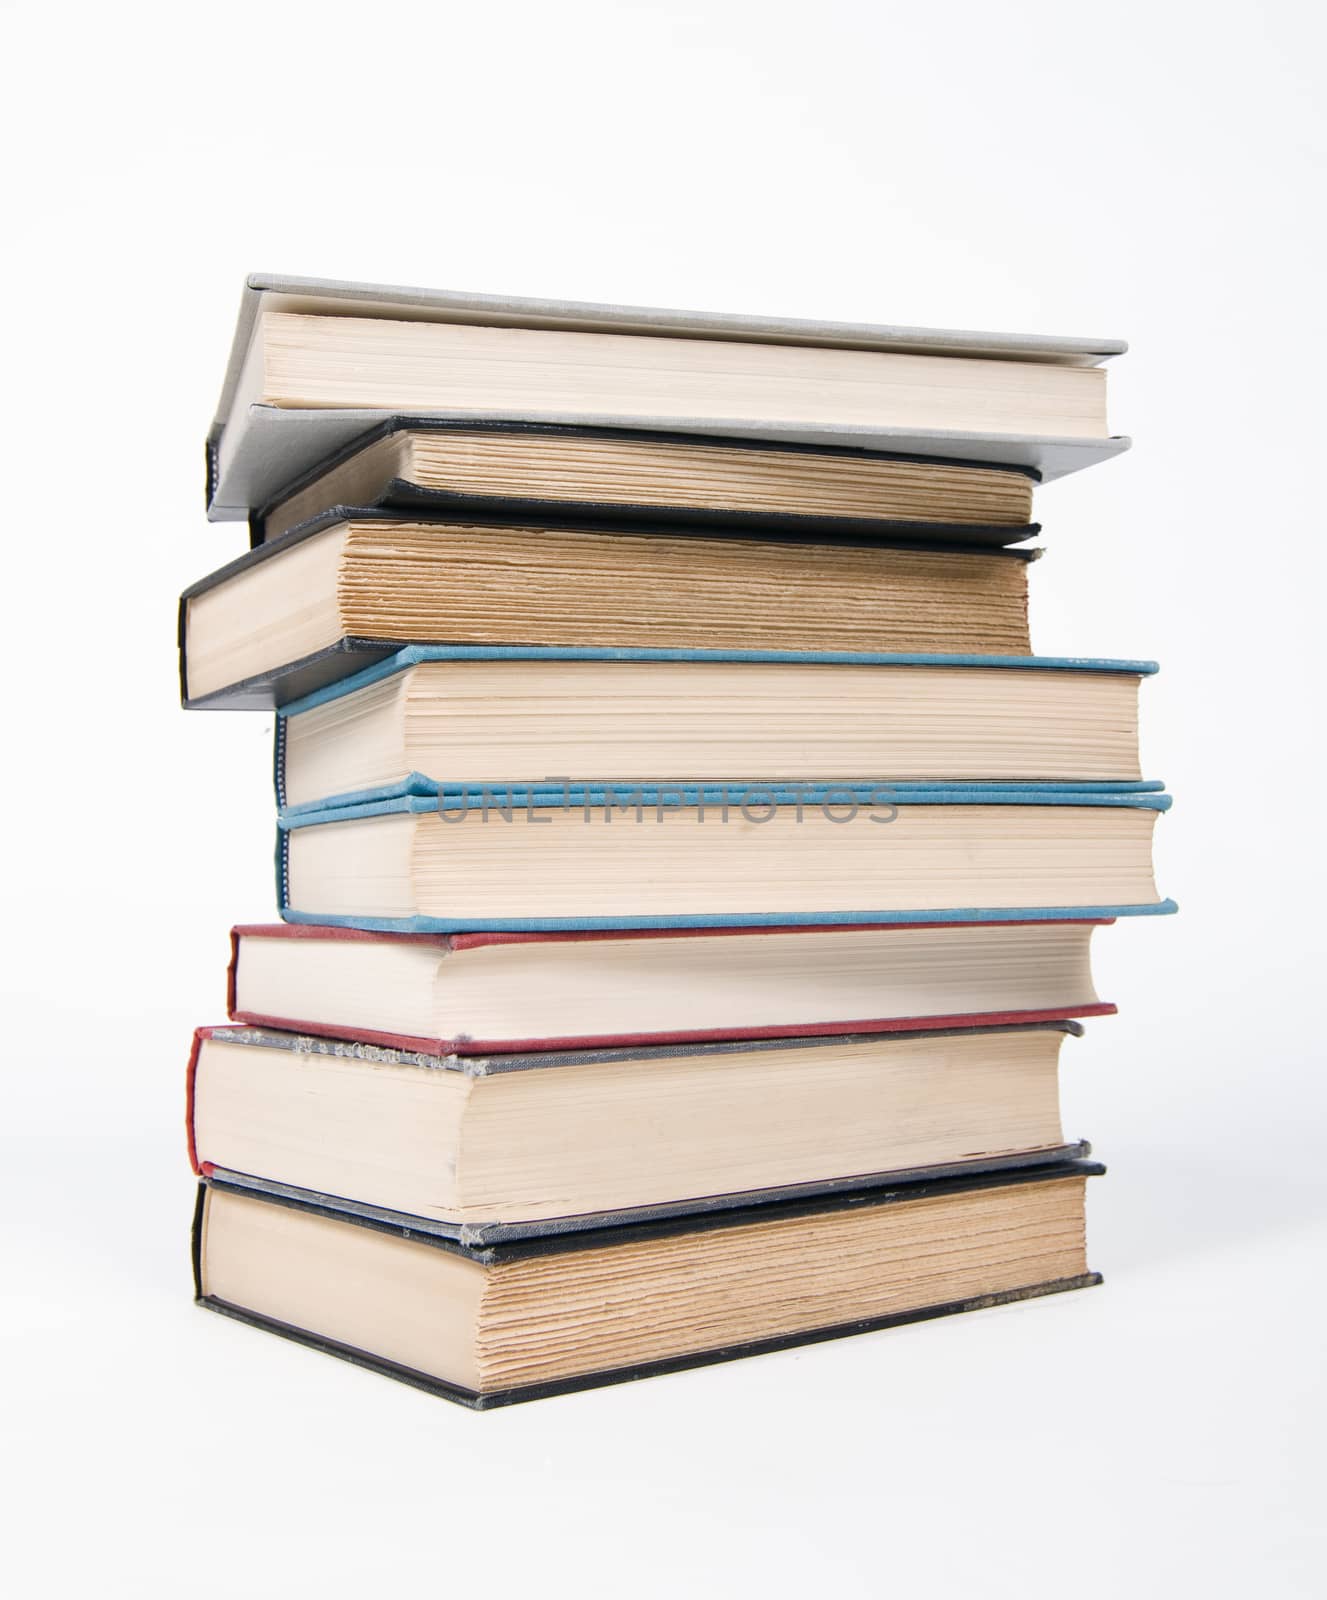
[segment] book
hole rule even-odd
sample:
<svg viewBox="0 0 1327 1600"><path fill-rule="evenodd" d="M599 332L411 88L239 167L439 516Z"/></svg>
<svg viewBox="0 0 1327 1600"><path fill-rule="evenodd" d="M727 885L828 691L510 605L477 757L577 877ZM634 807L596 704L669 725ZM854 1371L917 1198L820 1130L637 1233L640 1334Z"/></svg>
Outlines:
<svg viewBox="0 0 1327 1600"><path fill-rule="evenodd" d="M646 394L651 415L682 421L705 411L717 419L773 425L793 421L827 428L850 426L1106 437L1105 374L1103 367L806 345L554 329L264 311L257 319L235 403L297 408L397 411L453 410L572 419L583 410L639 425Z"/></svg>
<svg viewBox="0 0 1327 1600"><path fill-rule="evenodd" d="M220 401L207 443L209 516L245 519L306 472L391 415L425 413L462 420L525 421L826 444L1028 466L1048 480L1127 450L1129 440L1105 436L1103 362L1127 348L1122 340L971 332L603 305L339 282L259 273L246 280Z"/></svg>
<svg viewBox="0 0 1327 1600"><path fill-rule="evenodd" d="M488 511L515 518L635 518L692 525L745 526L795 537L845 535L933 537L948 541L1003 545L1026 539L1039 530L1030 520L1035 469L828 446L516 423L473 423L420 417L388 419L281 493L251 518L251 541L258 545L333 510L345 515L359 509L423 510L446 516Z"/></svg>
<svg viewBox="0 0 1327 1600"><path fill-rule="evenodd" d="M562 931L571 929L1066 919L1164 913L1176 908L1158 897L1150 859L1153 823L1170 802L1164 794L984 787L891 790L845 785L829 788L730 787L658 790L639 785L553 792L533 789L394 799L278 817L278 899L283 920L339 924L392 931Z"/></svg>
<svg viewBox="0 0 1327 1600"><path fill-rule="evenodd" d="M365 512L348 521L314 521L250 552L186 591L180 603L181 677L185 703L218 706L283 703L416 643L633 647L1029 653L1026 567L1032 551L850 543L806 543L666 530L539 527L409 520Z"/></svg>
<svg viewBox="0 0 1327 1600"><path fill-rule="evenodd" d="M1065 1158L1057 1067L1062 1038L1079 1024L1049 1024L470 1056L404 1051L264 1029L219 1026L196 1031L188 1071L189 1139L194 1170L284 1190L295 1188L437 1224L472 1243L748 1203L785 1191L859 1188L904 1175L1005 1167Z"/></svg>
<svg viewBox="0 0 1327 1600"><path fill-rule="evenodd" d="M280 709L276 726L275 768L278 804L294 809L413 793L434 794L472 785L591 783L602 773L636 783L766 781L812 783L880 776L894 782L1017 782L1138 786L1138 687L1156 663L1005 656L901 655L417 646Z"/></svg>
<svg viewBox="0 0 1327 1600"><path fill-rule="evenodd" d="M239 926L232 930L226 1011L233 1021L432 1054L476 1055L1047 1021L1114 1013L1094 988L1089 961L1090 938L1100 921L942 924L540 934L501 933L393 934L301 923Z"/></svg>
<svg viewBox="0 0 1327 1600"><path fill-rule="evenodd" d="M1087 1267L1084 1236L1085 1180L1105 1170L1093 1162L1068 1162L797 1200L475 1248L423 1229L296 1194L266 1195L215 1178L199 1187L194 1246L196 1298L205 1307L478 1409L636 1378L1099 1284Z"/></svg>

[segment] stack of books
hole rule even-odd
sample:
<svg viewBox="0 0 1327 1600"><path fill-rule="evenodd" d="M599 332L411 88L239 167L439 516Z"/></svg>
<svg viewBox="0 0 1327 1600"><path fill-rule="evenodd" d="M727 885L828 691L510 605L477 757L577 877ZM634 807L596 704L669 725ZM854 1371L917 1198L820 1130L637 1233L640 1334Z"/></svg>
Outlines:
<svg viewBox="0 0 1327 1600"><path fill-rule="evenodd" d="M181 682L187 707L275 709L279 923L234 929L227 1025L198 1030L189 1067L189 1151L201 1180L194 1238L201 1304L479 1407L1085 1286L1084 1182L1102 1169L1061 1130L1057 1072L1062 1040L1112 1008L1094 992L1088 944L1100 924L1173 910L1152 881L1151 832L1169 799L1139 771L1136 702L1152 663L1034 657L1026 618L1034 485L1126 449L1106 432L1104 361L1120 344L601 307L288 279L250 279L208 458L210 515L249 522L252 549L181 599Z"/></svg>

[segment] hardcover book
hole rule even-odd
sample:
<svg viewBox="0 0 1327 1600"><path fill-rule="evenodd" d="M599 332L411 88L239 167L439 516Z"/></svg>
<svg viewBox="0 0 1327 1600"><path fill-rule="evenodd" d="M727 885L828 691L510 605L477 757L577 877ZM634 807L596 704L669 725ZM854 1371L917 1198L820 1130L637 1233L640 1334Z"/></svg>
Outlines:
<svg viewBox="0 0 1327 1600"><path fill-rule="evenodd" d="M1115 455L1129 446L1105 429L1103 362L1127 348L1121 340L938 330L577 303L257 274L247 279L220 401L207 443L209 516L244 519L314 467L393 414L563 424L843 446L1027 466L1049 479Z"/></svg>
<svg viewBox="0 0 1327 1600"><path fill-rule="evenodd" d="M516 789L401 798L282 816L278 820L278 901L283 920L407 932L556 931L603 928L1055 920L1162 913L1176 909L1157 895L1151 861L1152 826L1170 797L1142 788L1129 792L984 786L937 788L844 785L826 788L758 786L658 789L632 785L578 790Z"/></svg>
<svg viewBox="0 0 1327 1600"><path fill-rule="evenodd" d="M869 926L635 931L546 934L501 933L394 934L301 923L235 927L228 978L228 1013L232 1021L434 1054L477 1055L719 1040L878 1032L1063 1019L1111 1014L1115 1008L1099 999L1090 974L1089 942L1097 921L1043 921Z"/></svg>
<svg viewBox="0 0 1327 1600"><path fill-rule="evenodd" d="M1039 530L1030 521L1035 469L827 446L515 423L476 423L419 417L388 419L282 492L251 519L251 539L255 546L334 510L345 519L367 507L446 516L487 511L519 520L606 518L731 529L744 527L794 538L934 538L943 542L1004 545L1024 540Z"/></svg>
<svg viewBox="0 0 1327 1600"><path fill-rule="evenodd" d="M225 708L282 704L415 644L967 652L1028 655L1027 565L1038 551L852 542L812 543L671 529L541 526L439 521L363 511L350 520L316 519L235 561L184 592L180 609L181 680L185 703Z"/></svg>
<svg viewBox="0 0 1327 1600"><path fill-rule="evenodd" d="M266 1195L215 1178L200 1187L194 1247L196 1295L203 1306L480 1410L1093 1285L1101 1279L1087 1268L1084 1237L1084 1180L1105 1170L1094 1163L1067 1162L805 1199L473 1248L454 1239L298 1194Z"/></svg>
<svg viewBox="0 0 1327 1600"><path fill-rule="evenodd" d="M702 784L763 779L780 783L859 782L870 773L907 783L1010 782L1052 787L1139 787L1137 688L1156 663L1010 656L910 655L413 646L375 666L281 708L276 725L277 804L294 809L457 790L467 785L591 783L604 772L618 781L657 784L673 779Z"/></svg>
<svg viewBox="0 0 1327 1600"><path fill-rule="evenodd" d="M861 1188L903 1175L1027 1165L1065 1157L1056 1072L1061 1039L1078 1023L459 1057L429 1055L261 1029L198 1029L189 1063L187 1100L191 1159L199 1173L227 1172L246 1183L307 1190L427 1222L473 1243L744 1204L779 1192Z"/></svg>

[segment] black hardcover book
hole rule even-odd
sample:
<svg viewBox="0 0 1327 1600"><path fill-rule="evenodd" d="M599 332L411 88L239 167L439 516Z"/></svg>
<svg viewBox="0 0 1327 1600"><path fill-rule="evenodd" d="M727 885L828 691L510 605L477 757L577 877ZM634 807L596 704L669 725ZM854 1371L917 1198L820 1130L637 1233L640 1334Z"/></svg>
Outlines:
<svg viewBox="0 0 1327 1600"><path fill-rule="evenodd" d="M1006 546L1028 539L1040 530L1028 517L1033 487L1041 476L1035 468L826 445L561 425L395 416L383 421L281 489L249 518L254 548L334 510L345 517L373 508L446 516L492 515L539 523L551 519L693 527L720 533L755 532L766 538L917 540L951 545Z"/></svg>
<svg viewBox="0 0 1327 1600"><path fill-rule="evenodd" d="M191 586L180 597L178 632L182 703L193 709L268 709L292 702L390 657L408 644L805 651L1029 655L1026 566L1041 555L1040 547L1005 548L913 538L846 535L825 540L736 526L574 523L565 517L530 520L488 511L450 518L381 507L331 509L250 551Z"/></svg>
<svg viewBox="0 0 1327 1600"><path fill-rule="evenodd" d="M1085 1266L1084 1180L1105 1170L1095 1162L1067 1161L655 1219L627 1225L475 1246L371 1212L295 1191L261 1193L214 1175L200 1186L194 1232L195 1293L201 1305L479 1410L1094 1285L1101 1280Z"/></svg>

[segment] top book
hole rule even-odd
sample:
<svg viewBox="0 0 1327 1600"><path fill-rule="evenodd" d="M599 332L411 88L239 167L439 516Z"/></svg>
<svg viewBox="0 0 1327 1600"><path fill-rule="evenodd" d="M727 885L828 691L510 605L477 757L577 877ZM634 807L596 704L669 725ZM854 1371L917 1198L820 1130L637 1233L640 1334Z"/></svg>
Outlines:
<svg viewBox="0 0 1327 1600"><path fill-rule="evenodd" d="M369 429L400 416L569 424L843 447L1021 466L1048 480L1124 451L1129 440L1108 435L1103 361L1127 348L1122 341L849 324L517 298L253 274L247 280L218 411L207 441L209 517L242 520Z"/></svg>

